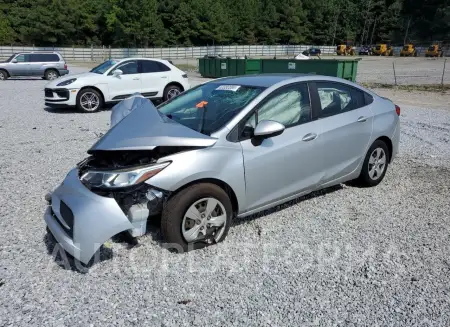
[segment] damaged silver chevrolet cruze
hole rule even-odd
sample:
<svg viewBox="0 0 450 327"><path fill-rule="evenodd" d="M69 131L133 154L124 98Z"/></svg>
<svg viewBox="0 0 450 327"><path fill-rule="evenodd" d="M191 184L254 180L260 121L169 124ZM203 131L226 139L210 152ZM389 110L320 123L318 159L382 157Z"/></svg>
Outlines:
<svg viewBox="0 0 450 327"><path fill-rule="evenodd" d="M248 215L316 190L351 180L370 187L380 183L398 150L400 130L399 123L400 108L391 102L358 85L341 79L314 75L255 75L221 79L205 83L190 90L156 108L146 99L135 98L128 112L88 152L89 156L70 171L63 182L51 194L44 218L49 230L66 251L83 263L88 263L102 244L116 234L127 231L134 237L144 235L148 218L161 214L161 228L165 241L181 251L198 248L225 240L232 218Z"/></svg>

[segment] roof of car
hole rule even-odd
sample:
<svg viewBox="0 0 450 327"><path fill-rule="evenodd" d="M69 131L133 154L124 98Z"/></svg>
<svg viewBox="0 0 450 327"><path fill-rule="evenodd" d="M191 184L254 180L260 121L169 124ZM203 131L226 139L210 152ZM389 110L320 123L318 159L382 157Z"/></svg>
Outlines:
<svg viewBox="0 0 450 327"><path fill-rule="evenodd" d="M278 83L283 81L300 77L313 76L310 74L291 74L288 73L284 74L266 74L250 75L240 76L221 78L211 82L241 85L248 86L252 86L263 87L267 88Z"/></svg>

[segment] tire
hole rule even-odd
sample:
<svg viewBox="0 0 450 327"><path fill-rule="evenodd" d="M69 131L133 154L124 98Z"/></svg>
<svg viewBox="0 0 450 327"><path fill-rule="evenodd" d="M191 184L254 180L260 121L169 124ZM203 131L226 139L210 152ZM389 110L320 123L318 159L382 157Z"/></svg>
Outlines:
<svg viewBox="0 0 450 327"><path fill-rule="evenodd" d="M357 184L364 187L372 187L377 185L383 180L386 173L390 158L390 154L387 146L384 142L380 140L376 140L369 149L364 160L363 166L360 175L356 181ZM380 149L383 151L383 156L381 156L379 160L381 160L384 156L384 165L382 169L376 172L376 176L372 174L372 170L373 164L370 164L369 161L373 156L377 154Z"/></svg>
<svg viewBox="0 0 450 327"><path fill-rule="evenodd" d="M5 80L9 77L9 73L8 75L7 71L0 69L0 82L1 80Z"/></svg>
<svg viewBox="0 0 450 327"><path fill-rule="evenodd" d="M228 233L233 215L231 202L226 192L217 185L208 183L200 183L188 187L182 190L169 199L163 210L161 220L161 230L164 240L168 243L168 247L179 252L184 252L200 248L223 241ZM188 217L187 212L190 209L198 202L201 208L193 211L201 214L207 211L201 211L204 207L203 199L210 199L218 201L216 208L219 212L220 216L226 215L224 224L222 228L208 226L208 217L204 215L198 217L197 221ZM197 229L197 234L188 233L195 228ZM192 235L193 240L187 240L185 236ZM206 232L209 236L200 235ZM224 209L225 213L220 214Z"/></svg>
<svg viewBox="0 0 450 327"><path fill-rule="evenodd" d="M87 113L91 113L96 112L103 107L103 98L101 94L97 90L90 88L85 88L80 91L77 96L76 103L77 109L83 112Z"/></svg>
<svg viewBox="0 0 450 327"><path fill-rule="evenodd" d="M418 55L417 51L414 52L414 57L417 57Z"/></svg>
<svg viewBox="0 0 450 327"><path fill-rule="evenodd" d="M47 80L53 80L59 77L60 75L58 71L54 69L49 69L45 71L44 78Z"/></svg>
<svg viewBox="0 0 450 327"><path fill-rule="evenodd" d="M179 86L173 85L168 85L164 90L163 97L163 101L166 101L171 99L179 95L182 91L182 90Z"/></svg>

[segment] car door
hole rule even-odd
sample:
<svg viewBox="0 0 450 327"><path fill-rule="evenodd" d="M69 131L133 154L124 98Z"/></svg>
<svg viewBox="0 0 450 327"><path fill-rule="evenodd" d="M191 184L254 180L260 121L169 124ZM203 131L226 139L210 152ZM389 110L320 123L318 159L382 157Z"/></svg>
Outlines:
<svg viewBox="0 0 450 327"><path fill-rule="evenodd" d="M311 120L311 107L308 86L305 82L284 87L274 92L265 99L251 115L241 123L240 132L245 172L246 194L246 206L249 211L259 208L304 191L314 189L321 177L321 172L317 170L321 157L321 152L317 145L321 132L319 122ZM273 120L281 123L286 127L282 134L264 139L260 144L255 142L251 136L256 125L263 120Z"/></svg>
<svg viewBox="0 0 450 327"><path fill-rule="evenodd" d="M159 62L151 60L140 60L139 62L141 67L142 77L142 92L143 96L148 98L155 97L162 97L165 86L168 84L169 80L168 75L169 77L170 68Z"/></svg>
<svg viewBox="0 0 450 327"><path fill-rule="evenodd" d="M12 60L16 60L16 62L12 63L11 61L10 67L12 68L7 68L12 77L13 76L27 76L31 74L30 69L29 54L19 54Z"/></svg>
<svg viewBox="0 0 450 327"><path fill-rule="evenodd" d="M120 63L113 69L108 73L108 83L110 98L110 100L115 101L119 101L124 99L135 93L141 93L141 73L140 73L137 60L128 60ZM114 70L119 69L122 71L122 75L114 75Z"/></svg>
<svg viewBox="0 0 450 327"><path fill-rule="evenodd" d="M44 73L42 70L42 74L39 74L44 60L44 54L30 54L29 57L30 64L29 65L30 75L44 75Z"/></svg>
<svg viewBox="0 0 450 327"><path fill-rule="evenodd" d="M321 138L318 143L322 151L322 159L321 163L324 174L321 184L325 184L346 176L355 170L364 158L371 138L373 126L373 113L370 105L366 105L365 95L363 91L342 83L334 82L317 81L316 83L311 83L312 92L316 92L320 103L320 107L318 115L322 131Z"/></svg>

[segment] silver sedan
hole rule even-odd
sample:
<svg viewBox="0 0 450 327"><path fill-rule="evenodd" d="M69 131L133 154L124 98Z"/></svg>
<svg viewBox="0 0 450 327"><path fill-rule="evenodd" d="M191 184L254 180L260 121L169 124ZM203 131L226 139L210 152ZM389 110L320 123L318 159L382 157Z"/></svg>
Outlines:
<svg viewBox="0 0 450 327"><path fill-rule="evenodd" d="M224 241L233 219L249 215L317 190L352 180L364 186L375 186L382 181L389 165L398 152L400 129L399 121L400 107L355 83L336 78L313 75L254 75L219 79L197 86L156 108L150 101L138 97L126 100L117 106L124 106L126 114L87 152L90 156L78 164L48 198L49 205L44 216L50 232L69 254L84 263L88 263L104 242L121 231L135 238L144 234L148 217L161 216L161 231L169 246L181 252Z"/></svg>

